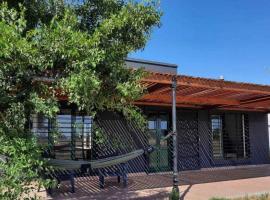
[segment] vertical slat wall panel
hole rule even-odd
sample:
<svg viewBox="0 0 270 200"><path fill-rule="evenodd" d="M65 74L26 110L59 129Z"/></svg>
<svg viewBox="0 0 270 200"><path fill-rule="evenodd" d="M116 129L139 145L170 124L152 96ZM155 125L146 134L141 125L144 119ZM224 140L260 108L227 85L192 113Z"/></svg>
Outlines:
<svg viewBox="0 0 270 200"><path fill-rule="evenodd" d="M147 148L148 144L147 139L147 134L143 131L134 123L127 122L124 118L119 115L115 113L109 112L102 112L104 113L99 113L95 119L95 125L101 129L102 133L105 137L103 138L103 142L101 143L97 140L98 136L95 134L93 141L93 159L97 159L102 158L118 155L124 154L138 149L143 149ZM129 172L144 172L148 170L147 157L141 156L129 162L129 169L128 167Z"/></svg>
<svg viewBox="0 0 270 200"><path fill-rule="evenodd" d="M199 169L200 165L199 150L199 144L198 123L198 116L197 112L191 111L183 111L179 110L177 113L177 120L178 152L178 169L181 170L186 170Z"/></svg>

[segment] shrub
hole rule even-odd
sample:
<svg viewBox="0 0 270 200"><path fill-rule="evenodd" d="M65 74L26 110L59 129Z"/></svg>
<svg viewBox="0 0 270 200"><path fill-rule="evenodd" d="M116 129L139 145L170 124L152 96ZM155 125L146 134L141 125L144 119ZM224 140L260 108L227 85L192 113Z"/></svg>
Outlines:
<svg viewBox="0 0 270 200"><path fill-rule="evenodd" d="M0 199L17 199L23 196L28 197L31 191L33 191L38 185L39 187L42 185L47 187L52 182L45 179L40 179L40 173L46 169L42 166L44 165L44 161L40 159L40 154L41 152L35 138L30 138L25 139L21 138L17 138L9 139L3 136L0 136L0 155L5 155L7 158L6 162L0 162L1 175L0 180Z"/></svg>
<svg viewBox="0 0 270 200"><path fill-rule="evenodd" d="M172 200L179 200L180 198L180 194L178 188L175 188L175 186L172 190L172 192L170 194L169 199Z"/></svg>

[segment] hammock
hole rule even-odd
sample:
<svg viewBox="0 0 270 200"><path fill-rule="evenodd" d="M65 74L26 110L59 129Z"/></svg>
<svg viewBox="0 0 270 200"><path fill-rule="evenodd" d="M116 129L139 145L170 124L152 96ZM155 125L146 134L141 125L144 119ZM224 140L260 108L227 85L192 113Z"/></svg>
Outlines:
<svg viewBox="0 0 270 200"><path fill-rule="evenodd" d="M114 156L102 159L87 161L78 161L70 160L52 159L48 159L48 164L54 168L58 169L73 170L80 169L83 165L87 165L92 169L98 169L107 167L115 165L122 163L124 163L130 160L134 159L139 156L144 154L144 150L140 149L141 150L136 150L129 153L117 156Z"/></svg>

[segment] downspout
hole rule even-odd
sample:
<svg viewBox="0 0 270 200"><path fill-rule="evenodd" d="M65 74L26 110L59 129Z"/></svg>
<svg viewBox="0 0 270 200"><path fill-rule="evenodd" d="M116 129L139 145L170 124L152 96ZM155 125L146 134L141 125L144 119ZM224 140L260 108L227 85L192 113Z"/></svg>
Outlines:
<svg viewBox="0 0 270 200"><path fill-rule="evenodd" d="M177 136L176 119L176 95L177 81L175 75L172 79L172 131L173 149L173 190L178 192L179 194L178 181L178 175L177 158Z"/></svg>

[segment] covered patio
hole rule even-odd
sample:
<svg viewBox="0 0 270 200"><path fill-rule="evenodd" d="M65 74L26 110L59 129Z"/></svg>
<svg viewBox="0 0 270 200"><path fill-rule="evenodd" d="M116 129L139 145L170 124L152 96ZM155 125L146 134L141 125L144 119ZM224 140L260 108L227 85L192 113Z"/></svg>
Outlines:
<svg viewBox="0 0 270 200"><path fill-rule="evenodd" d="M182 199L189 200L206 200L212 197L236 197L255 194L265 193L270 192L269 183L270 185L270 165L259 165L257 166L243 166L222 168L200 169L202 170L187 171L179 173L180 187ZM82 177L76 178L76 193L73 194L69 192L70 186L68 182L63 182L60 188L55 191L52 196L47 196L48 199L68 199L72 200L95 199L122 199L168 199L169 192L171 191L172 179L172 173L157 173L153 174L137 173L135 174L130 174L129 182L127 188L123 188L117 183L116 178L108 178L106 181L106 186L104 189L100 189L98 185L98 177Z"/></svg>
<svg viewBox="0 0 270 200"><path fill-rule="evenodd" d="M179 75L152 72L141 82L146 86L148 93L134 103L146 110L150 108L171 116L169 120L159 119L158 123L165 122L167 127L156 131L159 135L164 129L164 135L168 140L163 142L157 137L159 152L150 158L141 157L128 162L128 183L126 188L117 183L117 177L106 177L104 190L99 188L99 177L95 174L76 177L76 190L74 194L70 193L70 182L62 182L61 186L49 198L56 199L167 199L173 184L180 187L182 199L197 200L206 200L215 196L241 196L250 193L270 192L270 164L268 135L266 117L270 109L270 86L226 81L222 79L209 79ZM151 141L134 126L127 123L121 117L108 113L103 113L96 121L103 128L108 140L114 139L124 145L126 150L118 146L114 149L124 154L134 149L148 147ZM237 151L227 153L227 157L214 158L213 147L213 131L209 119L212 112L219 113L236 113L242 123L237 127L240 134L236 145ZM97 153L103 154L106 150L101 146ZM230 150L233 146L228 146L224 151ZM178 176L173 178L173 172L177 172ZM164 154L160 153L163 149L167 150ZM238 149L238 144L244 146ZM179 181L172 182L178 178ZM92 151L98 148L93 147Z"/></svg>

